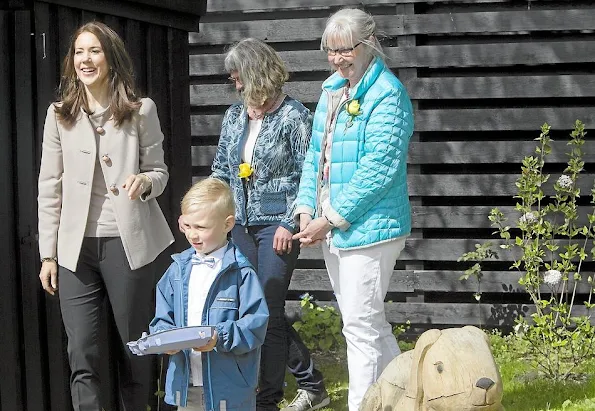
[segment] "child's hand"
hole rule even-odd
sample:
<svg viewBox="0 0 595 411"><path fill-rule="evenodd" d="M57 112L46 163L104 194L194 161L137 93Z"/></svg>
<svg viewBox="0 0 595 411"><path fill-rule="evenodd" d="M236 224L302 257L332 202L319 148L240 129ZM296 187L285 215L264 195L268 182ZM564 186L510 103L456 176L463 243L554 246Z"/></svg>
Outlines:
<svg viewBox="0 0 595 411"><path fill-rule="evenodd" d="M207 352L212 351L215 347L218 339L217 332L215 331L212 338L211 339L207 344L201 347L199 347L193 348L193 350L201 352Z"/></svg>
<svg viewBox="0 0 595 411"><path fill-rule="evenodd" d="M165 351L165 354L172 355L178 354L177 353L181 350L171 350L169 351Z"/></svg>

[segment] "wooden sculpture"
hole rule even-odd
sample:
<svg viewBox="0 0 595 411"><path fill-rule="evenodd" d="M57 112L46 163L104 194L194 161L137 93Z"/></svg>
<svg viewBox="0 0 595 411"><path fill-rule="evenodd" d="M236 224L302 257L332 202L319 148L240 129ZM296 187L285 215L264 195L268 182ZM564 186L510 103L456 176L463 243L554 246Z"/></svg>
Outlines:
<svg viewBox="0 0 595 411"><path fill-rule="evenodd" d="M359 411L505 411L501 403L503 390L501 378L490 349L487 335L477 327L466 326L462 328L454 328L442 330L433 329L425 332L421 335L413 350L403 353L392 360L376 382L367 391Z"/></svg>

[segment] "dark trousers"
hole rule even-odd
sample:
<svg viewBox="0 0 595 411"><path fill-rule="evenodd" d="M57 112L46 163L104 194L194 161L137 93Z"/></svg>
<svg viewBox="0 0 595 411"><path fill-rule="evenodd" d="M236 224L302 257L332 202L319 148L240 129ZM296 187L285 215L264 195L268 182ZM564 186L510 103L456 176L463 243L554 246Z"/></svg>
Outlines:
<svg viewBox="0 0 595 411"><path fill-rule="evenodd" d="M255 268L263 288L270 314L266 337L261 352L259 387L257 395L257 411L278 410L277 404L283 399L283 389L286 365L296 378L299 388L315 392L323 391L324 387L321 374L315 369L308 350L297 333L288 323L285 316L285 301L290 281L299 253L299 242L295 241L291 253L278 256L273 249L273 239L278 225L269 225L245 227L237 224L232 231L232 240Z"/></svg>
<svg viewBox="0 0 595 411"><path fill-rule="evenodd" d="M99 352L99 347L108 343L100 338L100 329L103 321L114 321L118 334L118 343L111 347L117 360L117 378L122 409L126 411L145 411L148 403L152 365L150 356L144 357L133 356L126 346L126 342L138 339L147 328L153 312L152 295L154 284L154 274L150 265L134 270L130 269L120 238L85 238L83 242L76 273L59 266L59 293L62 316L68 338L68 353L71 372L70 384L73 407L75 411L101 411L99 371L101 358ZM114 317L105 318L103 304L107 296Z"/></svg>

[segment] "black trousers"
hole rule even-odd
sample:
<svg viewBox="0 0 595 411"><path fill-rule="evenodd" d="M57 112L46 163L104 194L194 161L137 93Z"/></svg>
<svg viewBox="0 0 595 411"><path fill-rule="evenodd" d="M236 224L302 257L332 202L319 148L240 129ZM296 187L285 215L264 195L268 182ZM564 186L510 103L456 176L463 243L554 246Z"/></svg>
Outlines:
<svg viewBox="0 0 595 411"><path fill-rule="evenodd" d="M267 411L278 410L277 404L283 399L283 389L286 365L296 379L299 388L318 393L324 389L322 374L315 368L307 348L285 317L285 301L291 277L299 255L299 242L295 241L291 253L280 256L275 253L273 247L273 239L278 225L250 226L247 231L242 225L236 225L232 231L232 240L255 268L263 289L270 313L266 337L261 352L259 387L257 395L257 411Z"/></svg>
<svg viewBox="0 0 595 411"><path fill-rule="evenodd" d="M103 321L114 321L119 338L113 339L119 341L111 347L117 362L117 379L119 390L119 398L123 411L145 411L149 398L152 363L150 356L142 357L133 356L126 346L126 342L138 339L147 328L154 311L152 296L155 278L150 264L137 270L130 269L120 238L116 237L102 238L93 238L85 237L83 242L76 273L59 266L59 293L62 316L68 338L68 353L71 372L70 384L73 407L75 411L101 411L99 370L100 362L99 346L110 343L101 339L100 329ZM113 317L104 315L104 308L105 297L109 300Z"/></svg>

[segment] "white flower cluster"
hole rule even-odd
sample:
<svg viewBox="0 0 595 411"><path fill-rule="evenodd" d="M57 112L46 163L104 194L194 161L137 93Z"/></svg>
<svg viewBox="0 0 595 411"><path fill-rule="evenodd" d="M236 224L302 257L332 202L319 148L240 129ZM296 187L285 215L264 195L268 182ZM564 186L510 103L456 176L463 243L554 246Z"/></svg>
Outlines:
<svg viewBox="0 0 595 411"><path fill-rule="evenodd" d="M519 223L532 224L536 222L537 220L537 214L533 212L529 211L519 218Z"/></svg>
<svg viewBox="0 0 595 411"><path fill-rule="evenodd" d="M529 326L525 323L517 323L513 328L516 335L520 337L521 337L529 330Z"/></svg>
<svg viewBox="0 0 595 411"><path fill-rule="evenodd" d="M558 270L552 269L545 272L543 278L544 283L551 286L555 286L560 283L562 279L562 275L560 271Z"/></svg>
<svg viewBox="0 0 595 411"><path fill-rule="evenodd" d="M566 175L562 175L558 178L557 183L560 187L564 189L568 189L572 188L573 183L572 178Z"/></svg>

